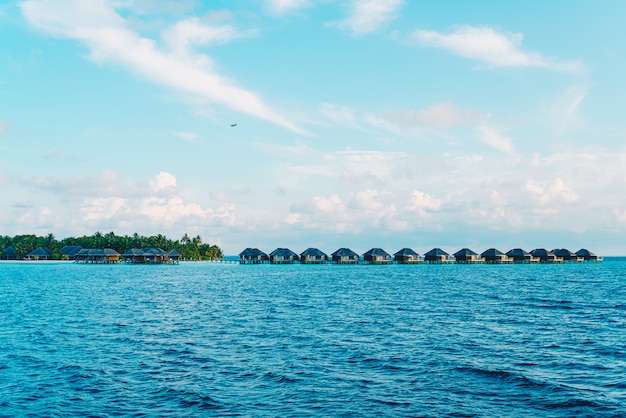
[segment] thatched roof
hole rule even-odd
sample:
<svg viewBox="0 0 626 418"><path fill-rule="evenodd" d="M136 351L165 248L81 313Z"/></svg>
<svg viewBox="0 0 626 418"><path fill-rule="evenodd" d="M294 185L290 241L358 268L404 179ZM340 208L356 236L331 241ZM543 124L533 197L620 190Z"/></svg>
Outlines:
<svg viewBox="0 0 626 418"><path fill-rule="evenodd" d="M546 258L555 256L555 254L543 248L536 248L538 249L533 249L530 253L533 257Z"/></svg>
<svg viewBox="0 0 626 418"><path fill-rule="evenodd" d="M334 257L359 257L357 253L348 248L340 248L330 255Z"/></svg>
<svg viewBox="0 0 626 418"><path fill-rule="evenodd" d="M66 245L60 249L60 253L69 257L73 257L77 255L80 251L82 248L82 246Z"/></svg>
<svg viewBox="0 0 626 418"><path fill-rule="evenodd" d="M133 248L126 251L126 252L122 254L122 256L127 257L141 257L146 255L144 251L141 249Z"/></svg>
<svg viewBox="0 0 626 418"><path fill-rule="evenodd" d="M555 249L551 252L556 256L561 257L568 260L572 258L577 258L577 254L574 253L567 249L561 248L563 249Z"/></svg>
<svg viewBox="0 0 626 418"><path fill-rule="evenodd" d="M413 250L409 248L403 248L395 253L394 256L397 257L417 257L420 255L417 253Z"/></svg>
<svg viewBox="0 0 626 418"><path fill-rule="evenodd" d="M515 259L526 258L530 257L532 255L531 254L520 248L510 249L506 254L507 256Z"/></svg>
<svg viewBox="0 0 626 418"><path fill-rule="evenodd" d="M287 258L296 257L297 259L298 255L296 253L291 250L287 248L278 248L276 249L270 253L270 257L285 257Z"/></svg>
<svg viewBox="0 0 626 418"><path fill-rule="evenodd" d="M52 256L52 252L49 248L38 247L38 248L32 251L25 256L29 257L50 257Z"/></svg>
<svg viewBox="0 0 626 418"><path fill-rule="evenodd" d="M380 248L372 248L363 254L363 256L368 257L380 256L389 258L391 257L387 252Z"/></svg>
<svg viewBox="0 0 626 418"><path fill-rule="evenodd" d="M164 257L162 256L167 256L167 252L160 248L156 247L152 247L150 248L144 248L143 250L146 256L159 256Z"/></svg>
<svg viewBox="0 0 626 418"><path fill-rule="evenodd" d="M5 248L3 252L5 257L10 258L16 257L16 252L13 246L8 246L10 247Z"/></svg>
<svg viewBox="0 0 626 418"><path fill-rule="evenodd" d="M267 257L267 254L257 248L247 248L238 255L241 257L250 258L263 257Z"/></svg>
<svg viewBox="0 0 626 418"><path fill-rule="evenodd" d="M505 254L498 250L494 248L489 248L491 249L485 250L482 254L481 252L481 257L491 258L492 257L501 257L505 255Z"/></svg>
<svg viewBox="0 0 626 418"><path fill-rule="evenodd" d="M579 249L575 254L580 257L591 258L593 258L598 257L595 254L590 251L586 249Z"/></svg>
<svg viewBox="0 0 626 418"><path fill-rule="evenodd" d="M453 254L456 258L468 257L477 256L478 254L470 249L468 248L464 248L460 250Z"/></svg>
<svg viewBox="0 0 626 418"><path fill-rule="evenodd" d="M177 249L172 249L167 253L168 257L181 257L181 253L176 250Z"/></svg>
<svg viewBox="0 0 626 418"><path fill-rule="evenodd" d="M299 255L302 257L327 257L327 255L323 252L316 248L308 248Z"/></svg>
<svg viewBox="0 0 626 418"><path fill-rule="evenodd" d="M425 255L425 257L438 257L445 256L445 257L449 256L449 254L441 249L439 248L434 248L423 255Z"/></svg>

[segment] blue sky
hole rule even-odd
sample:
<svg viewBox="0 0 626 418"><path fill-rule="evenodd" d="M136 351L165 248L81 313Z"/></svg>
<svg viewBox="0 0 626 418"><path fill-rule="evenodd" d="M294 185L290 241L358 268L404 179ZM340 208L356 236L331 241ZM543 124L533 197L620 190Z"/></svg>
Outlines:
<svg viewBox="0 0 626 418"><path fill-rule="evenodd" d="M626 108L624 1L554 1L542 3L482 1L322 0L159 1L151 0L31 0L3 3L0 12L0 234L54 233L57 238L103 232L202 236L232 255L251 245L268 251L285 246L299 252L312 245L329 252L346 245L361 253L375 246L394 252L405 246L422 253L436 246L454 251L466 246L480 252L488 248L589 248L603 255L626 255L626 125L623 113Z"/></svg>

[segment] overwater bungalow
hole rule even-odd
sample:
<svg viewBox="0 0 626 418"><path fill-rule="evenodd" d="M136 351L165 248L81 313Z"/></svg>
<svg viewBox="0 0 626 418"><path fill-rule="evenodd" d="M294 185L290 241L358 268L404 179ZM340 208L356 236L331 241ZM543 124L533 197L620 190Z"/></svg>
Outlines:
<svg viewBox="0 0 626 418"><path fill-rule="evenodd" d="M468 248L464 248L453 254L457 264L471 264L480 263L483 261L477 253Z"/></svg>
<svg viewBox="0 0 626 418"><path fill-rule="evenodd" d="M28 253L25 257L26 260L50 260L52 257L52 252L49 248L39 247L38 248Z"/></svg>
<svg viewBox="0 0 626 418"><path fill-rule="evenodd" d="M301 264L320 264L324 263L328 261L328 255L316 248L308 248L300 254L300 260Z"/></svg>
<svg viewBox="0 0 626 418"><path fill-rule="evenodd" d="M16 252L13 246L8 246L10 247L5 248L3 252L3 259L6 260L16 260L17 258Z"/></svg>
<svg viewBox="0 0 626 418"><path fill-rule="evenodd" d="M424 254L424 259L426 263L433 264L439 264L451 262L450 255L446 252L439 248L434 248Z"/></svg>
<svg viewBox="0 0 626 418"><path fill-rule="evenodd" d="M392 262L392 258L390 254L380 248L372 248L363 254L363 260L370 264L388 264Z"/></svg>
<svg viewBox="0 0 626 418"><path fill-rule="evenodd" d="M562 263L564 259L558 257L553 253L543 248L538 248L529 252L534 257L538 257L541 263Z"/></svg>
<svg viewBox="0 0 626 418"><path fill-rule="evenodd" d="M498 250L494 248L489 249L484 251L480 256L484 261L485 263L490 264L501 264L513 262L507 255Z"/></svg>
<svg viewBox="0 0 626 418"><path fill-rule="evenodd" d="M394 254L394 261L400 264L412 264L423 263L424 259L417 253L413 250L409 248L403 248Z"/></svg>
<svg viewBox="0 0 626 418"><path fill-rule="evenodd" d="M516 248L508 251L505 255L514 263L520 264L531 263L539 263L539 258L531 256L531 254L520 248Z"/></svg>
<svg viewBox="0 0 626 418"><path fill-rule="evenodd" d="M332 263L337 264L358 264L360 261L360 256L349 248L341 248L331 254L332 259Z"/></svg>
<svg viewBox="0 0 626 418"><path fill-rule="evenodd" d="M145 258L146 256L143 250L141 249L136 248L132 248L123 253L122 256L127 263L145 263Z"/></svg>
<svg viewBox="0 0 626 418"><path fill-rule="evenodd" d="M247 248L239 254L240 262L242 264L260 264L268 262L269 258L267 254L257 248Z"/></svg>
<svg viewBox="0 0 626 418"><path fill-rule="evenodd" d="M270 253L269 258L270 263L275 264L292 264L299 260L299 256L291 250L287 248L278 248Z"/></svg>
<svg viewBox="0 0 626 418"><path fill-rule="evenodd" d="M578 250L575 254L580 257L582 257L584 261L601 262L602 260L603 259L599 257L590 251L586 249L582 249Z"/></svg>
<svg viewBox="0 0 626 418"><path fill-rule="evenodd" d="M110 248L100 249L86 249L82 248L79 252L75 254L75 262L78 263L110 264L112 263L116 263L120 261L120 254L116 251Z"/></svg>
<svg viewBox="0 0 626 418"><path fill-rule="evenodd" d="M145 256L145 262L148 263L160 264L168 262L168 253L162 249L157 247L152 247L148 248L142 248Z"/></svg>
<svg viewBox="0 0 626 418"><path fill-rule="evenodd" d="M583 262L585 257L581 257L576 254L577 253L572 252L567 249L561 248L563 249L556 249L552 250L552 253L557 257L562 258L564 262Z"/></svg>
<svg viewBox="0 0 626 418"><path fill-rule="evenodd" d="M171 264L178 264L181 257L182 256L180 252L175 249L171 249L167 254L168 260Z"/></svg>
<svg viewBox="0 0 626 418"><path fill-rule="evenodd" d="M62 256L63 259L68 260L75 260L77 254L84 248L81 246L67 245L63 247L59 251Z"/></svg>

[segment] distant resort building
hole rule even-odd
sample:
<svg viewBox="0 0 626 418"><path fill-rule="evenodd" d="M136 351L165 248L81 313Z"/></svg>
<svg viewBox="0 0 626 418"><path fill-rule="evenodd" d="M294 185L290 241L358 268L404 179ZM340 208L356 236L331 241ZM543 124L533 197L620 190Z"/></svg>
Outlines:
<svg viewBox="0 0 626 418"><path fill-rule="evenodd" d="M62 259L67 260L76 260L76 255L84 248L81 246L73 246L75 245L69 246L69 245L61 248L59 252L62 256Z"/></svg>
<svg viewBox="0 0 626 418"><path fill-rule="evenodd" d="M424 254L424 259L426 263L433 264L440 264L452 262L451 261L448 253L439 248L433 248L433 249Z"/></svg>
<svg viewBox="0 0 626 418"><path fill-rule="evenodd" d="M468 248L464 248L453 254L456 263L461 264L472 264L479 263L483 261L476 252Z"/></svg>
<svg viewBox="0 0 626 418"><path fill-rule="evenodd" d="M565 262L583 262L585 258L579 256L567 249L561 248L563 249L555 249L551 251L556 257L560 258Z"/></svg>
<svg viewBox="0 0 626 418"><path fill-rule="evenodd" d="M130 249L122 254L125 262L132 264L178 264L181 257L181 255L177 250L173 249L168 252L160 248L154 247L146 248L141 249L135 248Z"/></svg>
<svg viewBox="0 0 626 418"><path fill-rule="evenodd" d="M104 264L118 263L120 260L120 254L116 251L110 248L100 249L87 249L83 248L74 255L75 261L77 263Z"/></svg>
<svg viewBox="0 0 626 418"><path fill-rule="evenodd" d="M538 258L541 263L562 263L564 259L558 257L553 253L543 248L539 248L531 251L530 250L530 254L534 257Z"/></svg>
<svg viewBox="0 0 626 418"><path fill-rule="evenodd" d="M512 262L507 255L498 250L494 248L490 248L482 253L480 255L486 264L501 264L508 263Z"/></svg>
<svg viewBox="0 0 626 418"><path fill-rule="evenodd" d="M372 248L363 254L363 258L364 262L371 264L388 264L392 262L392 257L387 252L380 248Z"/></svg>
<svg viewBox="0 0 626 418"><path fill-rule="evenodd" d="M239 254L240 262L242 264L259 264L268 262L269 258L267 254L257 248L247 248Z"/></svg>
<svg viewBox="0 0 626 418"><path fill-rule="evenodd" d="M289 249L285 248L278 248L270 253L269 258L270 263L275 264L293 264L299 260L299 256L294 252Z"/></svg>
<svg viewBox="0 0 626 418"><path fill-rule="evenodd" d="M331 254L332 263L337 264L358 264L360 261L360 256L349 248L341 248Z"/></svg>
<svg viewBox="0 0 626 418"><path fill-rule="evenodd" d="M533 257L531 254L520 248L516 248L508 251L505 255L514 263L519 264L534 263L538 263L539 261L538 257Z"/></svg>
<svg viewBox="0 0 626 418"><path fill-rule="evenodd" d="M602 258L599 257L593 253L586 249L581 249L575 253L578 257L582 257L584 261L588 261L597 262L602 261Z"/></svg>
<svg viewBox="0 0 626 418"><path fill-rule="evenodd" d="M417 253L413 250L409 248L404 248L394 253L394 262L401 264L412 264L423 263L424 259Z"/></svg>
<svg viewBox="0 0 626 418"><path fill-rule="evenodd" d="M2 259L7 260L17 260L17 257L16 252L13 246L9 246L3 250L3 255Z"/></svg>
<svg viewBox="0 0 626 418"><path fill-rule="evenodd" d="M52 252L49 248L39 247L38 248L28 253L25 257L26 260L48 260L52 259Z"/></svg>
<svg viewBox="0 0 626 418"><path fill-rule="evenodd" d="M329 258L325 253L320 250L316 248L308 248L300 254L300 264L322 264L327 262Z"/></svg>

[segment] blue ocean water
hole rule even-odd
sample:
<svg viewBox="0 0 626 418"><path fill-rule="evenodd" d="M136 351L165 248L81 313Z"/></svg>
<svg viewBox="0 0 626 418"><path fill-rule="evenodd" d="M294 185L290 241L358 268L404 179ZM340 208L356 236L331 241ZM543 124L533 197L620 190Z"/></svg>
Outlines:
<svg viewBox="0 0 626 418"><path fill-rule="evenodd" d="M461 417L500 416L522 417L623 416L626 412L626 259L615 259L596 264L532 265L405 265L375 266L253 265L186 263L177 266L103 265L78 265L70 263L0 263L0 417L29 416L439 416Z"/></svg>

